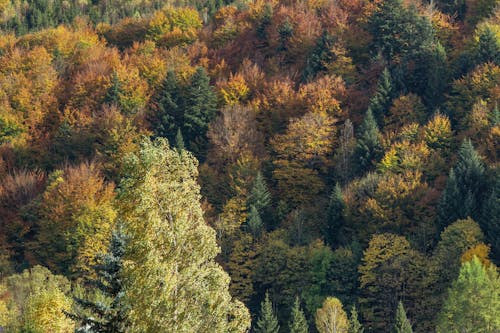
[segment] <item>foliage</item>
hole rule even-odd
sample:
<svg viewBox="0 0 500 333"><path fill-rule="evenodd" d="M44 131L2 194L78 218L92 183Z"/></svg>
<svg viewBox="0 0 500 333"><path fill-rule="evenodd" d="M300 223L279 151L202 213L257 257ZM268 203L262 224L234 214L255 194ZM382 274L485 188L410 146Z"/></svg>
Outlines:
<svg viewBox="0 0 500 333"><path fill-rule="evenodd" d="M256 328L255 329L257 333L279 333L279 327L278 320L273 310L273 306L271 301L269 297L269 293L267 291L263 302L261 303L261 307L260 316L256 324Z"/></svg>
<svg viewBox="0 0 500 333"><path fill-rule="evenodd" d="M346 313L343 311L341 302L337 299L332 297L328 297L324 302L322 308L317 310L315 319L316 327L320 333L343 333L348 331L348 325L349 325Z"/></svg>

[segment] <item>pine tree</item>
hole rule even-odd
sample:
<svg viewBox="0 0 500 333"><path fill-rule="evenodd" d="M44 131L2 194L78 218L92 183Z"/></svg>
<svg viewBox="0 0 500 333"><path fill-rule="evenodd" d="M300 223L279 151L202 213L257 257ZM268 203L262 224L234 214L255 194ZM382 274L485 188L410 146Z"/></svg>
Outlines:
<svg viewBox="0 0 500 333"><path fill-rule="evenodd" d="M325 64L330 63L335 60L333 54L331 50L333 46L334 41L331 35L330 36L325 30L316 42L315 48L312 51L308 58L303 74L302 81L308 81L313 79L319 73L327 70Z"/></svg>
<svg viewBox="0 0 500 333"><path fill-rule="evenodd" d="M279 333L279 325L278 320L273 310L272 303L270 300L268 292L266 292L265 298L261 305L260 317L258 319L255 330L256 333Z"/></svg>
<svg viewBox="0 0 500 333"><path fill-rule="evenodd" d="M382 149L379 136L380 136L379 129L370 108L368 110L361 126L355 150L355 159L358 163L358 173L361 174L369 170L380 157L382 153Z"/></svg>
<svg viewBox="0 0 500 333"><path fill-rule="evenodd" d="M494 31L488 26L486 27L479 36L478 44L477 44L475 57L474 62L474 66L482 63L491 62L500 65L500 45L497 37Z"/></svg>
<svg viewBox="0 0 500 333"><path fill-rule="evenodd" d="M393 327L393 333L411 333L413 332L412 327L408 319L403 305L401 301L399 301L396 313L395 323Z"/></svg>
<svg viewBox="0 0 500 333"><path fill-rule="evenodd" d="M123 92L121 83L116 72L113 72L113 75L111 81L111 85L108 89L104 98L104 99L103 103L112 105L111 104L115 105L119 107L120 105L120 96Z"/></svg>
<svg viewBox="0 0 500 333"><path fill-rule="evenodd" d="M337 245L342 239L341 233L341 229L344 223L343 212L345 205L341 188L339 184L337 183L331 194L328 206L327 215L326 225L324 226L323 235L327 244L331 246Z"/></svg>
<svg viewBox="0 0 500 333"><path fill-rule="evenodd" d="M392 82L391 76L389 70L385 68L378 82L377 89L375 93L371 98L369 108L373 114L373 116L380 127L383 123L383 120L391 105L394 93L393 91Z"/></svg>
<svg viewBox="0 0 500 333"><path fill-rule="evenodd" d="M300 302L298 297L296 297L294 304L292 308L291 319L289 323L289 332L292 333L307 333L309 332L308 328L308 324L303 311L302 310L300 306Z"/></svg>
<svg viewBox="0 0 500 333"><path fill-rule="evenodd" d="M357 310L355 306L353 306L351 310L349 321L349 333L363 333L364 331L364 329L360 322L359 322Z"/></svg>
<svg viewBox="0 0 500 333"><path fill-rule="evenodd" d="M88 310L79 314L69 314L70 317L79 323L79 327L75 332L86 333L96 333L100 332L111 333L116 333L125 332L127 326L126 307L123 302L124 290L121 276L126 245L126 237L122 229L119 227L113 232L108 252L102 257L101 264L95 266L95 270L97 279L89 281L89 285L96 288L107 300L107 302L88 300L80 298L75 298L75 302L83 309Z"/></svg>
<svg viewBox="0 0 500 333"><path fill-rule="evenodd" d="M184 139L183 138L182 133L179 127L177 130L177 133L175 139L175 145L177 149L181 150L185 149Z"/></svg>
<svg viewBox="0 0 500 333"><path fill-rule="evenodd" d="M493 258L500 262L500 223L497 221L500 221L500 170L495 169L492 176L491 185L491 190L484 202L482 209L481 216L478 222L485 234L488 244L491 244L493 254Z"/></svg>
<svg viewBox="0 0 500 333"><path fill-rule="evenodd" d="M263 223L260 214L253 204L250 208L250 211L248 216L247 225L250 232L253 236L254 238L258 238L262 232L263 227Z"/></svg>
<svg viewBox="0 0 500 333"><path fill-rule="evenodd" d="M453 222L459 219L464 219L470 216L477 221L480 213L480 207L484 200L484 196L487 191L485 179L485 166L479 155L475 150L470 140L464 140L459 151L457 161L455 165L451 170L448 178L447 183L440 200L438 210L441 228L444 228Z"/></svg>
<svg viewBox="0 0 500 333"><path fill-rule="evenodd" d="M150 120L154 133L156 137L163 137L168 138L172 143L175 137L176 130L179 130L182 125L183 121L180 102L181 98L181 91L174 71L169 71L160 88L159 93L155 98L153 114L150 116Z"/></svg>
<svg viewBox="0 0 500 333"><path fill-rule="evenodd" d="M210 80L204 68L200 66L192 76L190 85L186 88L185 97L185 102L182 127L182 132L186 141L188 149L194 152L198 158L202 158L206 149L207 140L206 136L209 122L215 117L217 109L217 99L215 93L210 85Z"/></svg>
<svg viewBox="0 0 500 333"><path fill-rule="evenodd" d="M130 307L129 316L131 323L130 332L173 332L180 333L203 332L239 332L246 331L251 323L248 311L242 303L232 297L229 292L230 278L214 260L220 251L217 245L215 232L204 220L200 200L200 188L197 182L198 176L197 161L189 152L170 148L166 139L159 138L152 142L146 138L140 144L140 149L136 152L130 153L125 159L119 197L120 214L129 236L126 257L128 264L123 269L127 303Z"/></svg>
<svg viewBox="0 0 500 333"><path fill-rule="evenodd" d="M266 183L263 177L261 172L259 171L254 181L253 186L250 193L250 196L248 200L248 206L253 206L257 209L259 213L262 213L269 205L271 201L271 196Z"/></svg>

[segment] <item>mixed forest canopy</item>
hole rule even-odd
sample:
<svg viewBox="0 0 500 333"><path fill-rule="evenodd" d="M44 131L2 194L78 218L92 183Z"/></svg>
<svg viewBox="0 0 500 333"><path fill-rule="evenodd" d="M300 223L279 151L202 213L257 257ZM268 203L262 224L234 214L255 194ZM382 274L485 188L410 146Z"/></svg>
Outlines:
<svg viewBox="0 0 500 333"><path fill-rule="evenodd" d="M500 333L500 171L500 5L498 0L182 0L0 0L0 332L19 333L206 333L413 333Z"/></svg>

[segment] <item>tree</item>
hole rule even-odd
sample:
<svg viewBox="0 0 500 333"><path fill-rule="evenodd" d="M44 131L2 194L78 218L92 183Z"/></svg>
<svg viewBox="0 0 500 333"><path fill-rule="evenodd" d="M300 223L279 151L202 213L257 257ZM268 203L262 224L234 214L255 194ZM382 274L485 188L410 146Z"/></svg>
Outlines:
<svg viewBox="0 0 500 333"><path fill-rule="evenodd" d="M487 191L485 180L485 167L481 158L474 148L470 140L464 140L459 150L456 164L451 170L444 190L439 203L438 210L439 221L442 229L458 219L471 217L477 221L480 214L480 209Z"/></svg>
<svg viewBox="0 0 500 333"><path fill-rule="evenodd" d="M263 228L263 223L260 214L253 204L250 208L250 211L248 215L247 225L250 232L253 236L254 238L258 238L259 237L261 233Z"/></svg>
<svg viewBox="0 0 500 333"><path fill-rule="evenodd" d="M378 125L382 126L384 122L384 117L388 112L391 105L394 93L391 81L392 81L391 76L389 70L385 68L378 82L377 90L370 100L369 108L371 111Z"/></svg>
<svg viewBox="0 0 500 333"><path fill-rule="evenodd" d="M300 301L298 297L296 297L294 304L292 308L291 319L289 323L289 332L292 333L307 333L309 332L308 325L305 315L300 306Z"/></svg>
<svg viewBox="0 0 500 333"><path fill-rule="evenodd" d="M118 108L120 105L120 96L123 94L122 85L118 76L116 72L113 72L113 75L111 80L111 84L106 93L103 102L110 105L113 104L117 106Z"/></svg>
<svg viewBox="0 0 500 333"><path fill-rule="evenodd" d="M5 328L10 332L41 332L70 333L74 331L74 322L63 314L70 310L72 305L71 298L67 296L70 290L70 283L65 277L58 275L53 275L47 268L40 266L34 266L33 268L25 270L21 273L10 276L3 281L5 287L7 291L2 297L0 304L0 309L2 301L7 301L8 308L13 310Z"/></svg>
<svg viewBox="0 0 500 333"><path fill-rule="evenodd" d="M476 256L472 261L467 262L462 265L458 278L453 283L448 292L447 298L439 315L438 332L445 332L456 333L460 332L469 333L477 332L492 333L500 331L500 278L495 266L484 267Z"/></svg>
<svg viewBox="0 0 500 333"><path fill-rule="evenodd" d="M357 310L355 306L353 306L351 310L349 321L349 328L348 332L351 333L363 333L364 331L364 329L360 322L359 322Z"/></svg>
<svg viewBox="0 0 500 333"><path fill-rule="evenodd" d="M483 204L481 216L479 220L479 223L486 236L488 242L492 247L494 257L498 260L500 260L500 225L498 222L500 219L500 174L498 169L495 169L492 176L491 185L491 191L485 200L484 204Z"/></svg>
<svg viewBox="0 0 500 333"><path fill-rule="evenodd" d="M358 136L354 156L358 163L358 173L362 173L370 169L379 158L381 157L382 149L379 136L380 136L379 129L372 112L371 109L367 111Z"/></svg>
<svg viewBox="0 0 500 333"><path fill-rule="evenodd" d="M169 71L160 87L158 95L155 97L153 107L155 112L150 116L150 120L154 134L159 137L167 137L172 143L177 130L180 130L183 122L182 117L181 92L176 76L175 72Z"/></svg>
<svg viewBox="0 0 500 333"><path fill-rule="evenodd" d="M88 282L89 287L97 289L100 294L99 300L84 299L77 297L74 298L75 302L84 310L80 313L72 314L68 314L70 318L80 323L80 327L76 331L81 333L90 332L96 332L119 333L126 332L127 322L126 308L123 301L125 293L122 280L123 257L126 250L126 237L121 227L118 227L113 233L107 253L103 255L98 265L94 266L97 278ZM101 297L105 298L104 303Z"/></svg>
<svg viewBox="0 0 500 333"><path fill-rule="evenodd" d="M344 223L343 211L345 207L342 191L339 184L337 183L331 194L327 210L327 219L324 228L323 233L326 243L332 246L336 246L339 242L343 241L342 230Z"/></svg>
<svg viewBox="0 0 500 333"><path fill-rule="evenodd" d="M175 139L175 145L177 149L181 150L185 149L184 139L183 138L182 133L180 129L178 127Z"/></svg>
<svg viewBox="0 0 500 333"><path fill-rule="evenodd" d="M397 308L394 326L393 327L393 332L396 333L413 333L413 331L410 323L406 315L406 311L405 310L402 302L400 301Z"/></svg>
<svg viewBox="0 0 500 333"><path fill-rule="evenodd" d="M250 196L247 203L249 207L254 206L259 213L263 213L266 208L268 207L271 202L271 195L269 191L266 183L263 177L261 172L259 171L254 181L253 186L250 193Z"/></svg>
<svg viewBox="0 0 500 333"><path fill-rule="evenodd" d="M187 144L188 149L194 152L198 158L203 157L206 149L207 140L206 135L210 121L216 116L217 106L217 101L215 93L210 85L210 80L204 68L200 66L191 78L190 84L186 88L184 96L185 100L183 117L183 121L181 125L182 131Z"/></svg>
<svg viewBox="0 0 500 333"><path fill-rule="evenodd" d="M243 332L249 327L250 321L248 312L242 303L232 298L229 292L229 277L214 260L219 251L214 230L205 223L200 203L200 189L197 183L197 161L188 151L171 149L165 139L158 138L154 141L145 138L141 143L139 151L129 154L125 160L119 196L120 216L129 237L123 272L126 292L125 304L129 306L130 332L156 332L160 331L185 332L221 331L230 332Z"/></svg>
<svg viewBox="0 0 500 333"><path fill-rule="evenodd" d="M266 292L264 301L261 304L260 315L256 324L256 328L255 329L256 333L279 333L279 327L278 320L274 312L271 300L270 300L268 291Z"/></svg>
<svg viewBox="0 0 500 333"><path fill-rule="evenodd" d="M332 297L327 297L324 302L322 307L317 310L315 319L316 327L320 333L347 333L349 324L348 321L347 316L342 307L342 303L336 298Z"/></svg>

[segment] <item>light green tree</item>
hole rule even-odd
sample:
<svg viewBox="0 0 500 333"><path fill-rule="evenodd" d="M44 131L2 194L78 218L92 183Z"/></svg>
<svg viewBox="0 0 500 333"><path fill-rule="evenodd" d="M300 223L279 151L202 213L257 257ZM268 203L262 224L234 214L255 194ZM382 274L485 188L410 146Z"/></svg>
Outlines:
<svg viewBox="0 0 500 333"><path fill-rule="evenodd" d="M393 327L393 333L413 333L412 327L411 324L408 319L402 302L400 301L397 308L394 326Z"/></svg>
<svg viewBox="0 0 500 333"><path fill-rule="evenodd" d="M129 238L123 271L127 301L129 307L130 331L143 333L156 332L245 332L250 324L249 313L242 303L232 298L228 290L230 278L214 260L219 251L216 241L214 230L205 223L200 203L200 188L197 182L197 161L189 152L170 148L166 140L161 138L153 142L148 139L142 141L138 152L128 155L125 161L119 196L120 214Z"/></svg>
<svg viewBox="0 0 500 333"><path fill-rule="evenodd" d="M305 316L300 306L300 301L298 297L296 297L294 304L292 308L291 319L289 325L289 332L292 333L307 333L309 332L308 328L308 324Z"/></svg>
<svg viewBox="0 0 500 333"><path fill-rule="evenodd" d="M280 328L277 317L273 310L272 303L269 297L269 293L266 292L265 298L261 305L260 317L258 319L255 330L256 333L278 333Z"/></svg>

